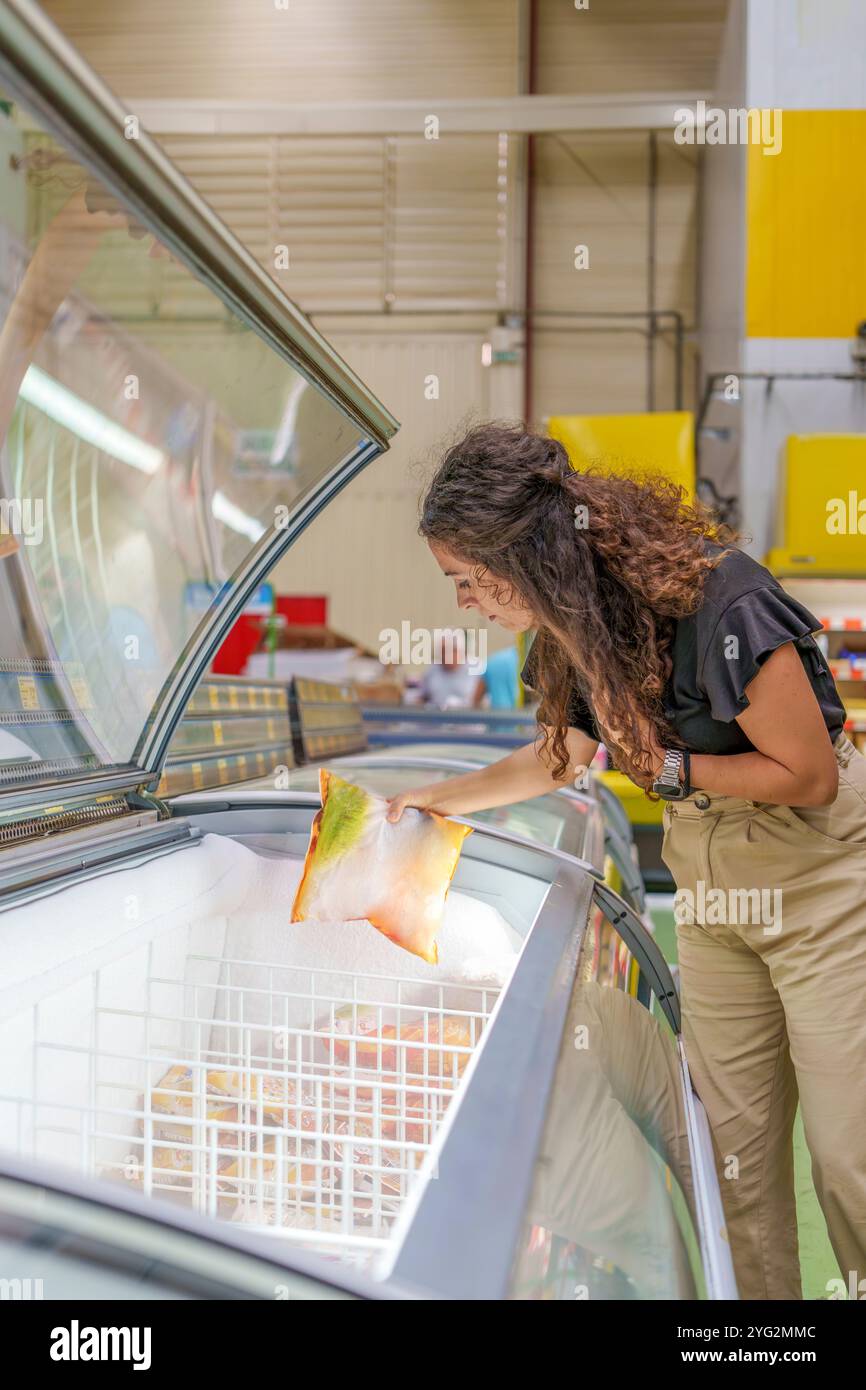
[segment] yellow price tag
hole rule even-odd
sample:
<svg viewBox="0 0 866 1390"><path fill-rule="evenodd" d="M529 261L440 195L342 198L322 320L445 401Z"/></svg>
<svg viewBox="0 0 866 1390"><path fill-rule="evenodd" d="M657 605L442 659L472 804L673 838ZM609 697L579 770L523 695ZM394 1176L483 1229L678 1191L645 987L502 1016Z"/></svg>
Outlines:
<svg viewBox="0 0 866 1390"><path fill-rule="evenodd" d="M32 676L18 676L18 682L19 696L22 708L26 710L39 709L39 704L38 694L35 681Z"/></svg>

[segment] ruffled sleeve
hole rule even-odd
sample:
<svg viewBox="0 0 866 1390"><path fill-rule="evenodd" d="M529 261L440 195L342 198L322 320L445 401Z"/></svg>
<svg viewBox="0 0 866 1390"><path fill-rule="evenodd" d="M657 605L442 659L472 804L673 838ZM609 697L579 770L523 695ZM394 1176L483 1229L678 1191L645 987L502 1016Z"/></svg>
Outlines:
<svg viewBox="0 0 866 1390"><path fill-rule="evenodd" d="M766 659L782 645L794 641L804 656L806 648L813 649L820 662L820 653L811 634L822 626L805 607L781 589L767 586L753 590L737 598L727 607L699 647L697 671L698 685L708 700L712 717L718 721L731 722L749 706L745 688L755 677Z"/></svg>

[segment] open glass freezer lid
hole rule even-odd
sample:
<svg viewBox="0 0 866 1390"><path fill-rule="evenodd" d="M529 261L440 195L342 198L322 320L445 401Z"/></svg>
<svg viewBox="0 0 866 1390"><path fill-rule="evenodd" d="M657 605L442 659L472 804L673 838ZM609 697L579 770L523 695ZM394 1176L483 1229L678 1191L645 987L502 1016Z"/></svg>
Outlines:
<svg viewBox="0 0 866 1390"><path fill-rule="evenodd" d="M290 301L272 279L223 225L33 4L6 0L0 6L0 140L6 165L0 247L0 817L88 793L156 783L174 727L194 687L231 623L255 597L268 571L323 505L386 445L397 424Z"/></svg>

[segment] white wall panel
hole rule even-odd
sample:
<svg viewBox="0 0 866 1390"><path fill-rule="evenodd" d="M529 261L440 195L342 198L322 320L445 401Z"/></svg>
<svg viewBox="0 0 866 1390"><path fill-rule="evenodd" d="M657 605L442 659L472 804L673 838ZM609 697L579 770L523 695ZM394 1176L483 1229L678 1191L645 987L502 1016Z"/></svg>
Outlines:
<svg viewBox="0 0 866 1390"><path fill-rule="evenodd" d="M674 89L697 90L713 89L720 33L728 0L590 0L587 9L577 9L573 0L538 0L538 24L539 40L537 90L547 93L651 92Z"/></svg>
<svg viewBox="0 0 866 1390"><path fill-rule="evenodd" d="M742 344L745 331L746 193L746 151L743 145L729 144L705 148L703 171L700 264L700 349L704 373L733 372L742 366ZM722 402L713 402L705 420L709 426L730 431L728 439L700 438L699 443L702 473L711 478L722 495L734 495L739 491L743 415L739 406ZM746 104L747 59L746 38L747 0L732 0L721 49L716 103L724 109L739 108Z"/></svg>
<svg viewBox="0 0 866 1390"><path fill-rule="evenodd" d="M649 148L647 134L535 137L534 167L536 172L533 249L535 309L605 314L646 312L650 304L650 241ZM638 411L646 409L648 372L645 319L574 321L576 332L552 317L536 319L533 340L533 413L537 422L554 413ZM695 310L695 251L697 230L698 166L694 151L678 149L669 135L657 135L657 169L654 307L658 310L679 310L688 329L693 326ZM675 371L674 340L669 322L655 349L656 409L673 408ZM684 403L689 406L695 397L693 348L684 353ZM588 247L589 269L575 269L575 246Z"/></svg>
<svg viewBox="0 0 866 1390"><path fill-rule="evenodd" d="M331 626L377 650L381 627L398 627L406 619L414 626L443 627L460 622L452 583L444 579L417 533L419 495L443 451L473 419L485 418L490 370L480 365L483 334L393 335L331 336L339 352L383 398L402 424L388 454L371 464L313 524L276 571L279 592L329 594ZM439 378L439 400L425 399L425 379L433 373ZM502 643L501 633L490 633L490 651Z"/></svg>
<svg viewBox="0 0 866 1390"><path fill-rule="evenodd" d="M381 309L386 291L384 250L387 224L385 151L379 138L230 137L168 136L161 140L166 152L287 293L309 311L337 307ZM277 248L285 248L289 265L277 260Z"/></svg>
<svg viewBox="0 0 866 1390"><path fill-rule="evenodd" d="M168 154L280 284L306 311L500 307L508 303L507 238L509 201L514 195L514 161L508 157L509 142L496 135L443 135L437 141L416 137L248 137L166 136L161 140ZM276 247L288 248L288 269L275 262Z"/></svg>
<svg viewBox="0 0 866 1390"><path fill-rule="evenodd" d="M80 49L87 60L123 97L210 98L303 101L462 96L507 95L515 90L517 54L517 0L365 0L287 0L283 9L272 0L121 0L46 0L44 8Z"/></svg>

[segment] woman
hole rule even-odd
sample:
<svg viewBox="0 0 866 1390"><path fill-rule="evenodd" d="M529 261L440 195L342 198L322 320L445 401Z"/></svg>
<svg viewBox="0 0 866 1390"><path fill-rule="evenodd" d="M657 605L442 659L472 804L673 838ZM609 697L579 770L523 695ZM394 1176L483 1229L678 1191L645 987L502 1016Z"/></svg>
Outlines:
<svg viewBox="0 0 866 1390"><path fill-rule="evenodd" d="M446 454L426 494L420 528L437 563L456 586L458 604L513 632L538 629L524 675L540 694L540 739L486 768L393 798L392 819L409 805L461 815L541 794L584 772L602 737L620 769L652 794L664 796L664 857L678 886L678 944L686 1052L696 1086L710 1117L739 1288L744 1299L801 1298L793 1174L792 1128L799 1096L818 1194L842 1273L866 1279L866 761L843 733L844 710L813 634L821 625L763 567L727 543L734 539L664 480L639 481L572 471L562 445L518 427L490 424L476 428Z"/></svg>

